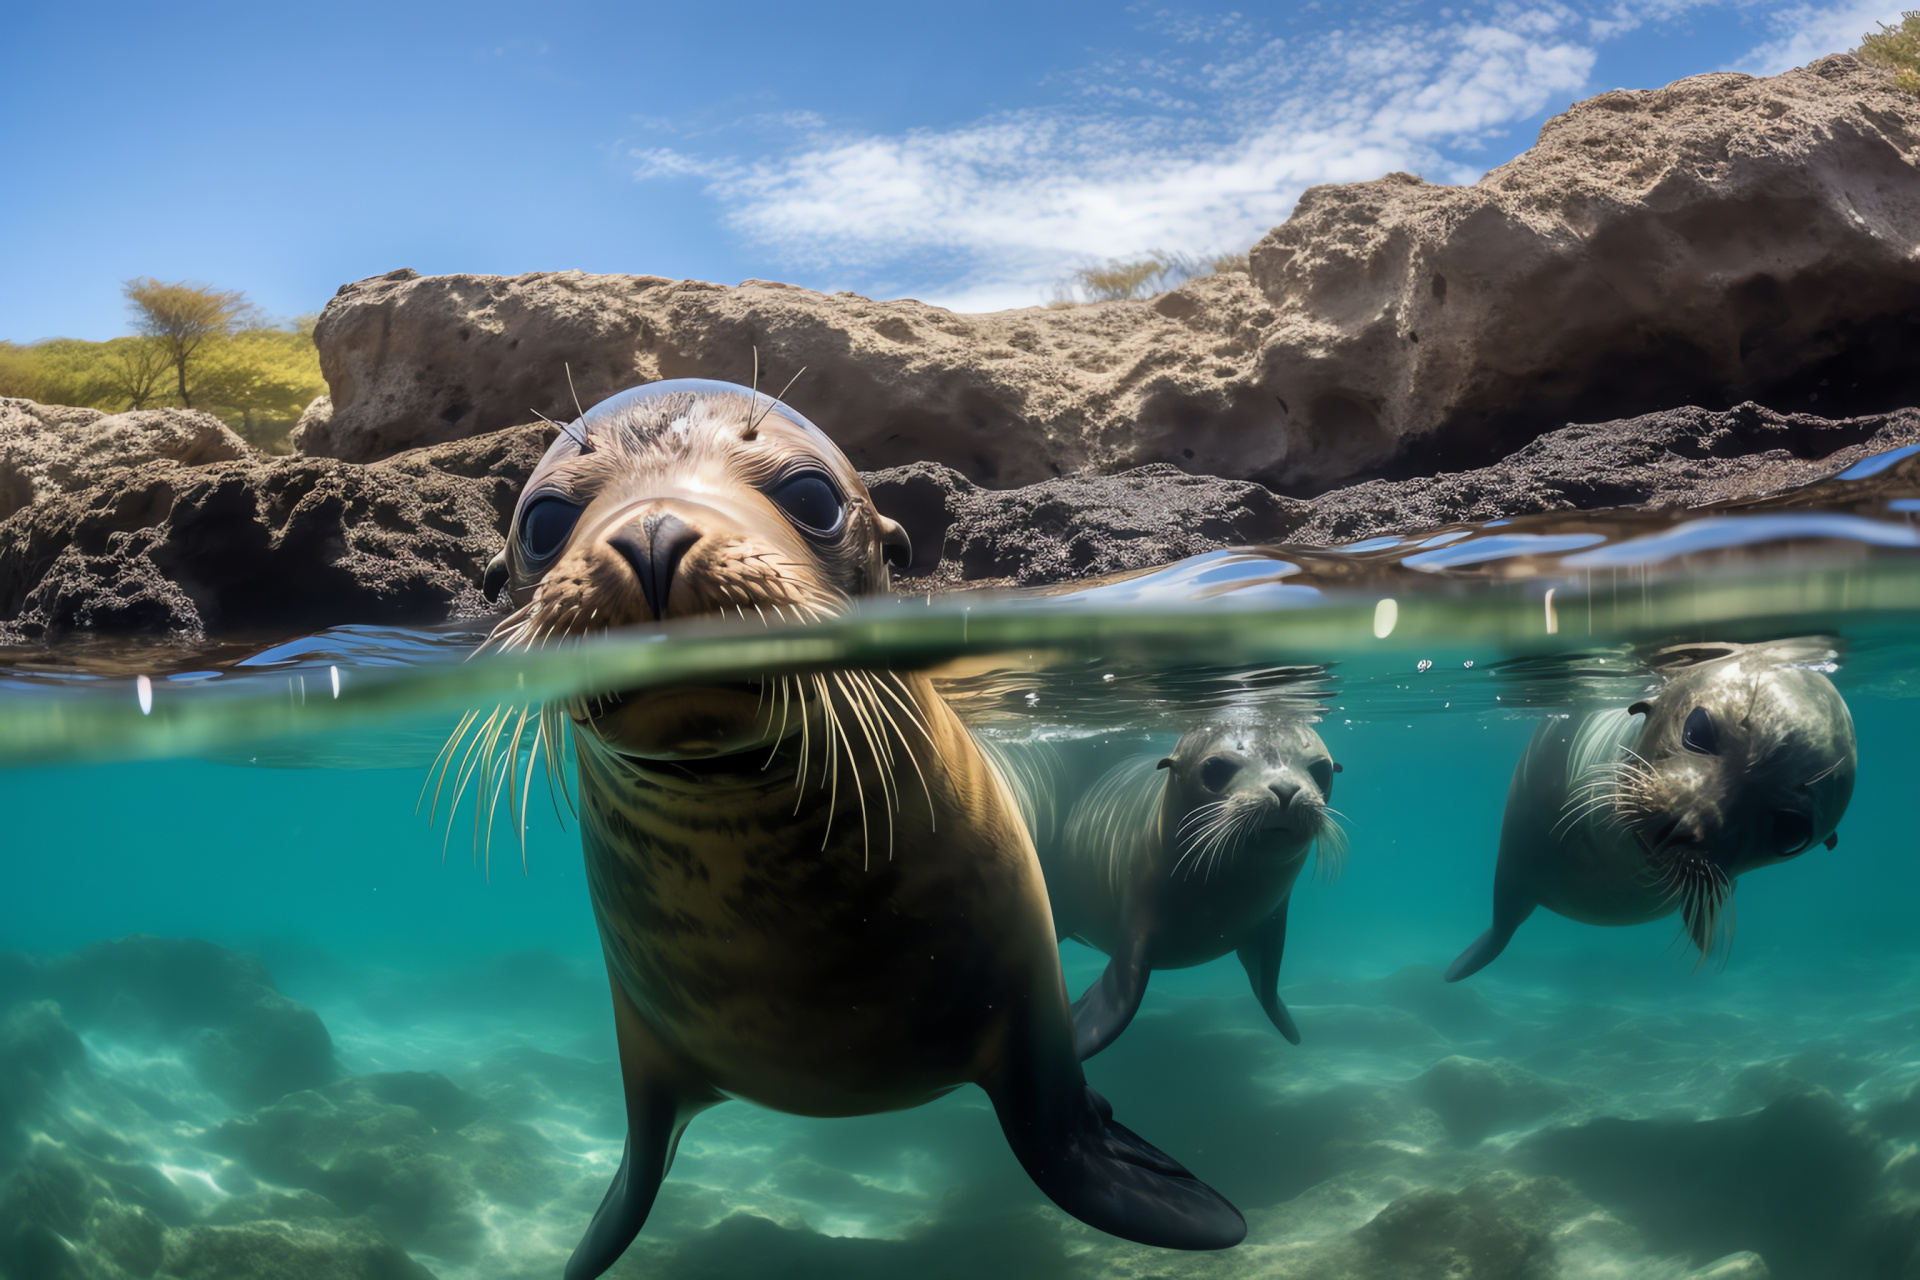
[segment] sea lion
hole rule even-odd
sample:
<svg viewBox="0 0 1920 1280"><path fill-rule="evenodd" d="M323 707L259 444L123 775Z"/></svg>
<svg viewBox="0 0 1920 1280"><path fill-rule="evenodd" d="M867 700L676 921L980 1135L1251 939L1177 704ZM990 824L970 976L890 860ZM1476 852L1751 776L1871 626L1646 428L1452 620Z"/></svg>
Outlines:
<svg viewBox="0 0 1920 1280"><path fill-rule="evenodd" d="M811 1117L860 1115L918 1106L969 1082L985 1088L1020 1163L1056 1205L1093 1226L1137 1242L1188 1250L1229 1247L1245 1235L1244 1219L1223 1197L1120 1124L1082 1077L1039 864L1007 784L922 675L841 671L777 675L743 683L642 689L542 711L542 733L564 713L575 740L589 890L610 978L630 1131L619 1171L565 1271L570 1280L601 1275L641 1230L684 1127L699 1112L731 1097ZM888 584L887 558L911 555L903 531L876 511L859 475L823 432L780 401L729 383L669 380L617 394L568 425L526 485L493 584L509 586L515 606L488 644L520 649L608 628L717 615L797 621L826 617Z"/></svg>
<svg viewBox="0 0 1920 1280"><path fill-rule="evenodd" d="M1301 1034L1277 993L1290 893L1312 847L1335 864L1344 854L1344 836L1327 805L1338 766L1304 716L1241 707L1184 734L1170 755L1142 754L1116 764L1088 788L1069 810L1057 840L1040 843L1057 936L1075 938L1113 957L1104 974L1073 1005L1077 1050L1083 1060L1101 1051L1123 1032L1140 1006L1152 970L1191 967L1237 951L1263 1009L1284 1038L1297 1045Z"/></svg>
<svg viewBox="0 0 1920 1280"><path fill-rule="evenodd" d="M1493 924L1446 970L1446 981L1460 981L1495 959L1537 905L1586 924L1637 925L1678 911L1703 960L1731 936L1731 894L1740 874L1797 857L1819 843L1830 849L1853 790L1857 755L1851 716L1838 690L1813 665L1836 656L1816 640L1761 645L1707 644L1663 650L1655 667L1670 672L1663 688L1649 700L1549 720L1538 728L1513 775L1503 821L1493 895Z"/></svg>

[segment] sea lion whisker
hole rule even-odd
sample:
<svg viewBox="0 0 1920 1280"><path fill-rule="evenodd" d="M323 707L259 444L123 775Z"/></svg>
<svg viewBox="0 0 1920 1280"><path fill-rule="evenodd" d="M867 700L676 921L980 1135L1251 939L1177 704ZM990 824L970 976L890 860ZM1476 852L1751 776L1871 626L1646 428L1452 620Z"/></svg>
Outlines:
<svg viewBox="0 0 1920 1280"><path fill-rule="evenodd" d="M487 756L483 747L489 734L505 711L505 706L497 706L473 733L462 761L450 807L448 828L443 838L443 860L448 850L453 821L475 776L475 772ZM478 829L476 824L475 843L477 849Z"/></svg>
<svg viewBox="0 0 1920 1280"><path fill-rule="evenodd" d="M938 746L916 714L889 687L887 677L892 673L884 673L877 679L870 673L862 673L871 698L874 711L883 718L893 737L899 741L901 751L913 766L927 800L930 820L933 813L931 788L917 754L907 745L905 732L898 721L880 698L880 691L884 690L901 707L902 711L933 747L938 757ZM890 767L897 769L897 765L890 762Z"/></svg>
<svg viewBox="0 0 1920 1280"><path fill-rule="evenodd" d="M1342 877L1350 851L1350 843L1347 833L1332 810L1323 808L1323 821L1314 843L1316 878L1320 883L1332 883Z"/></svg>
<svg viewBox="0 0 1920 1280"><path fill-rule="evenodd" d="M834 672L830 678L855 726L860 732L865 752L871 759L882 786L883 804L892 799L888 776L892 758L891 746L882 735L877 734L868 709L858 690L857 673ZM851 768L858 768L855 758L850 755L849 763Z"/></svg>
<svg viewBox="0 0 1920 1280"><path fill-rule="evenodd" d="M439 800L453 753L473 722L480 714L478 710L472 710L465 713L437 755L416 801L415 814L425 798L427 786L434 785L434 802L429 814L429 828L433 825L437 815Z"/></svg>

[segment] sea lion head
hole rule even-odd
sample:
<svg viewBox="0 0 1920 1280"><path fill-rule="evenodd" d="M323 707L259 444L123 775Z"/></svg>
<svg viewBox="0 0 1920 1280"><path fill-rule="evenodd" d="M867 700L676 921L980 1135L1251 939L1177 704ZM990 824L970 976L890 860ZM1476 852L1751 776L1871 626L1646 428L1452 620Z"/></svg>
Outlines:
<svg viewBox="0 0 1920 1280"><path fill-rule="evenodd" d="M1340 771L1319 736L1302 717L1249 711L1222 717L1185 733L1158 766L1168 772L1165 813L1176 820L1183 867L1212 866L1228 856L1254 855L1292 861L1303 857L1317 839L1325 852L1337 857L1345 844L1335 838L1341 832L1328 807L1335 773Z"/></svg>
<svg viewBox="0 0 1920 1280"><path fill-rule="evenodd" d="M706 616L799 623L834 615L853 597L885 590L889 563L905 563L912 554L904 530L877 511L858 473L831 440L801 414L776 399L727 382L674 379L634 388L602 401L563 429L528 481L518 501L505 551L489 570L488 586L507 589L516 609L494 632L496 648L526 648L595 631ZM621 754L645 758L686 759L732 753L798 729L798 723L774 729L763 687L758 684L658 688L591 700L573 711L575 722Z"/></svg>
<svg viewBox="0 0 1920 1280"><path fill-rule="evenodd" d="M1799 647L1727 645L1676 668L1659 694L1629 709L1647 718L1633 756L1619 772L1613 796L1613 812L1647 851L1655 869L1683 899L1689 926L1705 948L1714 935L1719 908L1737 875L1800 856L1817 845L1831 846L1853 790L1857 756L1853 726L1845 701L1824 674L1805 663Z"/></svg>

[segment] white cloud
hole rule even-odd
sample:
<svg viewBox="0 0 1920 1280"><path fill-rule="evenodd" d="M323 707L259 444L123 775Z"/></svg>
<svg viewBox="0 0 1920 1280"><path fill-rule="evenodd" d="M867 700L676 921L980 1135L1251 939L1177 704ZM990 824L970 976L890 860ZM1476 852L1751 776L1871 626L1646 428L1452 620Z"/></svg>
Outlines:
<svg viewBox="0 0 1920 1280"><path fill-rule="evenodd" d="M1393 170L1419 171L1432 180L1470 181L1480 170L1460 160L1489 136L1582 89L1596 60L1589 19L1556 4L1541 4L1439 25L1346 30L1291 44L1252 35L1243 23L1181 28L1181 58L1102 66L1078 96L1089 106L1009 113L956 127L886 136L804 133L784 151L748 163L659 147L631 152L637 177L702 177L732 227L785 264L871 288L880 279L903 281L914 295L965 310L1036 304L1078 265L1156 248L1197 253L1243 249L1284 218L1308 185L1373 179Z"/></svg>
<svg viewBox="0 0 1920 1280"><path fill-rule="evenodd" d="M1877 30L1880 24L1897 25L1902 17L1899 5L1877 0L1857 2L1832 6L1800 5L1773 15L1772 24L1779 33L1776 39L1756 48L1734 65L1736 69L1759 75L1772 75L1832 53L1851 51L1866 33Z"/></svg>

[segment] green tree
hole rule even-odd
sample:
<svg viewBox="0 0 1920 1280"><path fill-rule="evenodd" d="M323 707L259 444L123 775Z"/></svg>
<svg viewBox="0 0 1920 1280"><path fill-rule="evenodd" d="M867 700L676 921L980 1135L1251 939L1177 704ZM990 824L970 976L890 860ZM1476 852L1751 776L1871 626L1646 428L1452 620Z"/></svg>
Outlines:
<svg viewBox="0 0 1920 1280"><path fill-rule="evenodd" d="M1906 11L1898 27L1880 23L1880 31L1866 34L1853 54L1863 61L1893 70L1894 84L1910 92L1920 93L1920 11Z"/></svg>
<svg viewBox="0 0 1920 1280"><path fill-rule="evenodd" d="M146 409L159 396L170 366L170 354L162 343L148 335L135 335L100 344L102 348L100 366L106 389L121 403L118 407L130 410Z"/></svg>
<svg viewBox="0 0 1920 1280"><path fill-rule="evenodd" d="M230 335L251 311L242 291L226 291L187 282L164 283L148 276L124 282L123 291L136 318L136 330L160 343L174 375L177 395L183 407L194 407L190 389L195 361L209 342Z"/></svg>

